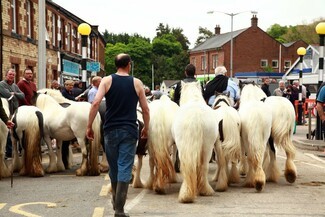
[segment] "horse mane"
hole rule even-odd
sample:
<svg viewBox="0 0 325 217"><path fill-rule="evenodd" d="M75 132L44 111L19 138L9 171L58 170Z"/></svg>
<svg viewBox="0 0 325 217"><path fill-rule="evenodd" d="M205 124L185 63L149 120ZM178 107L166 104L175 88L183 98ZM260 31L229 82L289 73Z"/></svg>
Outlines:
<svg viewBox="0 0 325 217"><path fill-rule="evenodd" d="M61 103L69 103L73 102L73 101L66 98L65 98L59 90L47 88L43 88L45 89L41 89L36 92L41 93L43 93L48 95L54 98L56 102Z"/></svg>
<svg viewBox="0 0 325 217"><path fill-rule="evenodd" d="M218 93L217 95L216 93L216 96L215 100L212 105L212 108L215 109L216 109L223 105L230 106L234 105L233 104L231 101L230 97L229 99L229 94Z"/></svg>
<svg viewBox="0 0 325 217"><path fill-rule="evenodd" d="M260 87L259 85L255 84L255 82L253 83L245 83L241 88L241 98L240 100L241 102L245 102L247 100L260 100L267 97L266 95Z"/></svg>
<svg viewBox="0 0 325 217"><path fill-rule="evenodd" d="M183 82L182 80L181 85L181 90L180 105L192 101L201 101L205 103L202 93L201 85L199 81L195 82Z"/></svg>
<svg viewBox="0 0 325 217"><path fill-rule="evenodd" d="M57 101L52 97L49 95L45 93L37 93L36 104L37 107L40 108L41 108L41 110L50 105L54 105L58 107L61 107Z"/></svg>
<svg viewBox="0 0 325 217"><path fill-rule="evenodd" d="M245 79L247 80L239 80L239 84L238 85L241 91L244 87L245 86L249 84L256 86L260 87L259 86L254 80Z"/></svg>

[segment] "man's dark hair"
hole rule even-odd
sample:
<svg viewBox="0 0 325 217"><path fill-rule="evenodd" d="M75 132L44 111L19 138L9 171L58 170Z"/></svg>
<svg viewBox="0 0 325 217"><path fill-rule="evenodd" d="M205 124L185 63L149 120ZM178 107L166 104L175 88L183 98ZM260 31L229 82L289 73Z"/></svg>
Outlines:
<svg viewBox="0 0 325 217"><path fill-rule="evenodd" d="M125 68L129 63L130 62L132 61L130 56L127 54L120 54L116 56L115 61L115 66L118 68Z"/></svg>
<svg viewBox="0 0 325 217"><path fill-rule="evenodd" d="M196 70L195 66L192 64L188 64L185 68L186 75L192 77L194 77Z"/></svg>

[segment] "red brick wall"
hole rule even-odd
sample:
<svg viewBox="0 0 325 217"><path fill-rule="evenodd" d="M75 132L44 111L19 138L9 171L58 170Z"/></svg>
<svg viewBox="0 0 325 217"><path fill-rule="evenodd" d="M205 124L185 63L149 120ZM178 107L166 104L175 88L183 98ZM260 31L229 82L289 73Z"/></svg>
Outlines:
<svg viewBox="0 0 325 217"><path fill-rule="evenodd" d="M272 66L272 60L278 60L279 65L280 45L281 47L281 65L277 68L273 68L273 72L279 72L279 67L281 72L284 72L284 60L290 60L292 65L298 57L296 50L301 46L306 48L308 46L305 42L301 41L296 42L288 48L284 46L268 35L268 34L258 27L251 27L233 39L233 76L237 72L263 72L264 70L261 66L261 60L263 59L267 60L270 67ZM197 74L203 74L205 70L201 70L201 56L208 55L208 70L205 72L210 74L214 72L212 61L212 56L217 53L218 55L218 65L224 65L228 70L228 76L230 69L230 41L225 44L217 51L217 48L209 51L204 52L190 53L190 60L192 64L193 57L195 57L195 63L197 70Z"/></svg>

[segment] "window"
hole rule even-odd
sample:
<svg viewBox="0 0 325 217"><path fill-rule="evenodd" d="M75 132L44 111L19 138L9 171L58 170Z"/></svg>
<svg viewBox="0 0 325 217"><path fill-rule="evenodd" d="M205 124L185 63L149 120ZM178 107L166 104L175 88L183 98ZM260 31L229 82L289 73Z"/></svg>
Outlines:
<svg viewBox="0 0 325 217"><path fill-rule="evenodd" d="M215 69L218 65L218 55L212 55L213 69Z"/></svg>
<svg viewBox="0 0 325 217"><path fill-rule="evenodd" d="M268 65L268 61L266 59L262 59L260 63L260 65L263 69L263 67L267 67Z"/></svg>
<svg viewBox="0 0 325 217"><path fill-rule="evenodd" d="M75 26L72 30L72 46L73 52L77 53L78 51L78 42L77 33L77 29Z"/></svg>
<svg viewBox="0 0 325 217"><path fill-rule="evenodd" d="M18 33L17 32L17 23L16 8L16 0L11 0L11 18L12 32Z"/></svg>
<svg viewBox="0 0 325 217"><path fill-rule="evenodd" d="M67 28L66 33L67 37L67 41L66 46L67 44L66 50L69 51L71 50L71 25L69 22L68 25L65 27Z"/></svg>
<svg viewBox="0 0 325 217"><path fill-rule="evenodd" d="M206 68L206 56L201 56L201 70L204 70L205 72Z"/></svg>
<svg viewBox="0 0 325 217"><path fill-rule="evenodd" d="M284 67L285 69L289 69L291 66L291 61L284 61Z"/></svg>
<svg viewBox="0 0 325 217"><path fill-rule="evenodd" d="M52 16L52 45L55 46L56 46L56 14L53 13Z"/></svg>
<svg viewBox="0 0 325 217"><path fill-rule="evenodd" d="M15 78L14 83L17 83L20 79L19 69L19 65L17 64L11 64L11 68L15 70Z"/></svg>
<svg viewBox="0 0 325 217"><path fill-rule="evenodd" d="M27 37L30 37L31 39L32 35L32 15L31 11L32 5L30 0L28 0L27 3L26 13L27 17Z"/></svg>
<svg viewBox="0 0 325 217"><path fill-rule="evenodd" d="M272 60L272 68L278 68L278 60Z"/></svg>

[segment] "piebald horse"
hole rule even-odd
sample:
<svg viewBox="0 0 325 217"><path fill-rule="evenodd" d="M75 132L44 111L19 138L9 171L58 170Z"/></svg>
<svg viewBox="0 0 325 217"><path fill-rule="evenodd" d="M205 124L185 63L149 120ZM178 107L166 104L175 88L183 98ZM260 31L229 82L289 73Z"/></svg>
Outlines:
<svg viewBox="0 0 325 217"><path fill-rule="evenodd" d="M171 132L172 124L175 118L175 114L179 108L179 107L175 102L171 101L167 95L163 95L159 100L155 100L149 103L150 112L149 135L147 144L149 155L150 175L145 187L155 190L158 193L165 193L165 184L172 182L176 182L176 174L171 157L170 158L171 151L174 145L173 137L171 136Z"/></svg>
<svg viewBox="0 0 325 217"><path fill-rule="evenodd" d="M14 171L19 171L19 175L25 175L35 177L40 177L44 176L44 172L42 164L41 147L41 143L44 135L43 130L43 126L44 122L42 113L37 107L33 106L20 106L15 112L12 119L15 125L11 131L11 135L13 148L13 163ZM19 158L18 151L18 142L22 147L22 159Z"/></svg>
<svg viewBox="0 0 325 217"><path fill-rule="evenodd" d="M178 198L179 202L184 203L192 203L197 195L210 196L214 194L214 190L210 185L208 181L208 173L209 161L216 141L218 136L218 125L215 113L212 108L208 106L203 98L200 82L190 82L188 83L182 82L181 96L180 101L180 107L175 117L172 127L172 134L175 142L178 149L179 155L181 172L183 179ZM227 185L226 178L225 165L219 165L222 171L219 178L218 182L222 182L225 189ZM220 154L221 147L218 147L217 154Z"/></svg>
<svg viewBox="0 0 325 217"><path fill-rule="evenodd" d="M65 169L62 159L62 155L61 151L62 141L69 141L77 137L78 144L81 146L82 156L82 162L80 168L76 170L76 175L80 176L89 175L99 175L100 173L98 165L98 148L99 150L101 136L100 131L100 120L99 113L95 118L95 120L92 126L95 134L94 141L89 143L89 150L87 150L86 143L86 128L88 120L88 113L90 105L89 103L72 104L66 108L64 108L49 95L41 93L37 93L34 97L35 105L40 109L43 114L44 120L44 137L49 149L50 160L50 164L46 172L52 172L61 171ZM55 138L57 142L57 164L51 144L51 138Z"/></svg>
<svg viewBox="0 0 325 217"><path fill-rule="evenodd" d="M211 107L215 110L219 125L219 135L217 141L216 146L221 146L224 155L227 161L231 162L231 169L229 173L227 164L228 183L239 183L240 179L237 167L237 163L240 159L241 153L241 139L240 134L241 128L241 124L239 115L236 109L231 106L232 104L229 98L229 93L228 95L224 94L217 94L214 102ZM218 170L213 180L218 180L219 171L219 167Z"/></svg>

